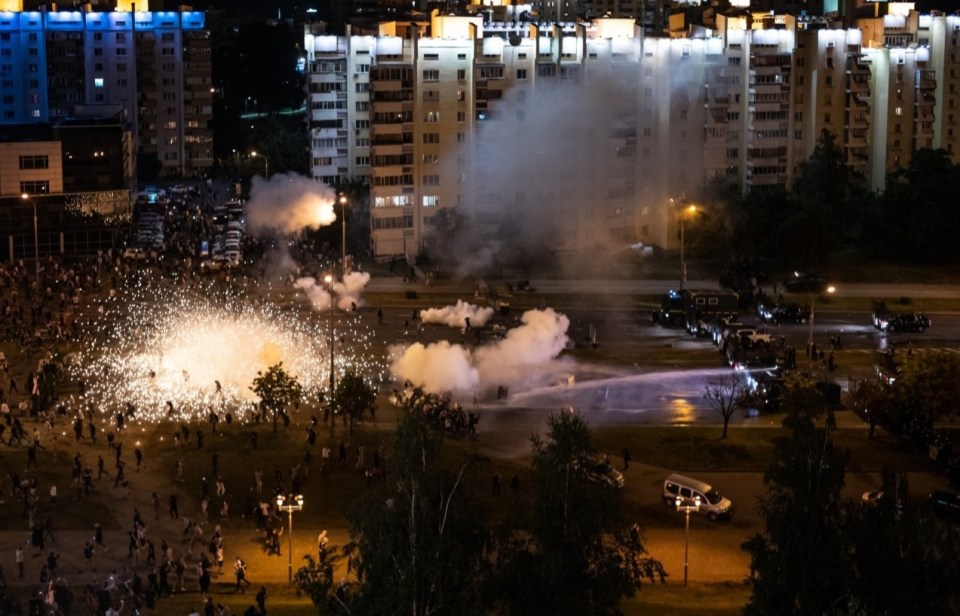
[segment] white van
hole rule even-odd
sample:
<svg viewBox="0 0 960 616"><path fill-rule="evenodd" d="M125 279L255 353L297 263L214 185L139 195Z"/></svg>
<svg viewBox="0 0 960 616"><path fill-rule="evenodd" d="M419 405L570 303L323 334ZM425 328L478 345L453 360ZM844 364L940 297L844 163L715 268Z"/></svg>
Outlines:
<svg viewBox="0 0 960 616"><path fill-rule="evenodd" d="M695 504L695 500L699 496L700 504L699 511L714 521L721 518L729 517L732 513L732 502L718 493L712 486L704 482L678 474L671 474L665 480L663 486L663 501L667 506L676 507L678 496L681 500L681 506L691 506Z"/></svg>

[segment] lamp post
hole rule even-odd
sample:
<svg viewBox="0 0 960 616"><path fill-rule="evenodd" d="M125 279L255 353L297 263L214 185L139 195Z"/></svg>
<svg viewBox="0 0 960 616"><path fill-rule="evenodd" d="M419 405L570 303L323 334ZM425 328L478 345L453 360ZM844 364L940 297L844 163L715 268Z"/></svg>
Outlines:
<svg viewBox="0 0 960 616"><path fill-rule="evenodd" d="M288 498L278 494L276 501L279 510L284 511L288 513L288 530L289 536L288 559L288 583L292 583L292 526L293 512L303 510L304 500L302 495L291 496L289 504L285 504Z"/></svg>
<svg viewBox="0 0 960 616"><path fill-rule="evenodd" d="M34 241L35 263L35 279L39 291L40 271L39 253L38 242L38 222L37 205L35 199L25 192L20 196L24 200L30 201L33 209L33 223Z"/></svg>
<svg viewBox="0 0 960 616"><path fill-rule="evenodd" d="M687 276L687 271L685 259L685 214L689 212L690 216L694 214L699 210L695 204L692 204L679 210L680 236L680 254L681 270L679 290L683 291ZM671 198L670 203L676 207L679 204Z"/></svg>
<svg viewBox="0 0 960 616"><path fill-rule="evenodd" d="M331 403L332 401L335 383L334 350L334 299L333 286L334 277L328 273L324 279L328 286L330 297L330 311L329 334L330 356L330 375L329 382Z"/></svg>
<svg viewBox="0 0 960 616"><path fill-rule="evenodd" d="M345 207L348 201L346 194L341 194L338 200L341 207L342 246L341 275L341 280L345 280L346 270L346 228Z"/></svg>
<svg viewBox="0 0 960 616"><path fill-rule="evenodd" d="M685 528L685 542L684 565L684 586L688 586L688 566L689 542L690 512L699 510L701 502L699 495L694 498L694 505L683 505L683 500L679 495L676 499L675 503L678 511L684 511L686 519Z"/></svg>
<svg viewBox="0 0 960 616"><path fill-rule="evenodd" d="M269 165L268 158L263 154L256 151L251 151L251 157L255 157L259 156L264 159L265 169L265 179L269 181Z"/></svg>
<svg viewBox="0 0 960 616"><path fill-rule="evenodd" d="M815 304L817 299L819 299L820 294L814 294L811 290L806 280L800 277L800 273L795 271L794 275L802 283L808 294L810 309L810 313L808 321L809 326L808 330L808 352L812 348L814 337ZM828 294L832 294L837 290L833 285L825 287L824 291Z"/></svg>

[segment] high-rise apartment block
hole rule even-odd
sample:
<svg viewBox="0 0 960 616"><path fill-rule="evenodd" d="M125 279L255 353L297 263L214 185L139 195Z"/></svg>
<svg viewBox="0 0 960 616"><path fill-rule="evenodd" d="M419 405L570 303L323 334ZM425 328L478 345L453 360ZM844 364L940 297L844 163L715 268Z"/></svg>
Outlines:
<svg viewBox="0 0 960 616"><path fill-rule="evenodd" d="M874 189L882 189L888 171L907 165L917 148L944 148L960 162L957 103L960 95L960 16L918 15L910 3L890 3L886 15L860 20L855 28L839 28L826 18L737 12L717 15L712 29L694 28L682 37L649 38L629 19L598 19L588 23L531 23L520 20L488 21L482 16L433 16L428 23L383 23L377 36L331 36L307 27L306 40L313 176L323 181L364 179L371 184L373 248L378 259L418 254L440 208L455 207L480 226L494 231L512 221L549 225L569 244L584 246L614 238L664 247L677 246L678 213L669 203L694 196L705 183L719 178L735 182L743 191L788 187L826 130L833 135L854 178Z"/></svg>
<svg viewBox="0 0 960 616"><path fill-rule="evenodd" d="M133 5L126 10L102 11L0 11L0 124L53 123L76 116L81 107L85 113L119 114L129 126L141 161L156 157L162 176L192 175L213 165L211 48L203 12L132 12Z"/></svg>

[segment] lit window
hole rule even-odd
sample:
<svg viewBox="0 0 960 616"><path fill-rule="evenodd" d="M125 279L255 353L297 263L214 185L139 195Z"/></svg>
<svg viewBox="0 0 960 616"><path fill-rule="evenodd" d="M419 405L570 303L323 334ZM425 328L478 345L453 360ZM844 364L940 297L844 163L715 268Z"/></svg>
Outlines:
<svg viewBox="0 0 960 616"><path fill-rule="evenodd" d="M104 80L102 77L98 77L94 79L95 84L95 88L102 88L104 85Z"/></svg>

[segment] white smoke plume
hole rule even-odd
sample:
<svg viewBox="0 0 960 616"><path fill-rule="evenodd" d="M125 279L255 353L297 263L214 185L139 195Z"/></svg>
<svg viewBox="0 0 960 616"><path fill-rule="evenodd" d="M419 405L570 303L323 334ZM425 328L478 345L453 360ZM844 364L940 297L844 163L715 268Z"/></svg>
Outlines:
<svg viewBox="0 0 960 616"><path fill-rule="evenodd" d="M570 323L568 317L549 308L544 310L530 310L524 313L521 318L522 325L509 331L504 339L491 346L479 348L475 355L475 362L485 382L492 385L521 382L541 371L563 351L569 339L566 334Z"/></svg>
<svg viewBox="0 0 960 616"><path fill-rule="evenodd" d="M485 389L498 386L533 386L560 369L554 360L568 343L567 331L570 321L565 315L548 309L526 311L521 318L522 325L509 331L505 339L479 349L473 353L459 345L452 345L445 341L426 345L417 343L405 348L392 348L391 370L396 378L406 380L431 392L454 391L463 392L480 388Z"/></svg>
<svg viewBox="0 0 960 616"><path fill-rule="evenodd" d="M362 306L364 302L361 295L370 278L370 274L365 272L352 272L347 274L343 282L334 282L332 286L333 293L337 297L336 306L346 312L354 307ZM331 294L325 283L312 277L301 277L294 282L294 287L304 291L314 309L319 311L330 308L331 300Z"/></svg>
<svg viewBox="0 0 960 616"><path fill-rule="evenodd" d="M315 278L311 277L298 278L294 283L294 288L303 290L315 310L324 310L330 307L331 301L331 296L323 284L318 284Z"/></svg>
<svg viewBox="0 0 960 616"><path fill-rule="evenodd" d="M275 174L268 182L258 176L253 178L249 200L246 207L247 225L251 233L255 235L270 230L286 233L295 233L307 228L314 228L332 224L336 219L334 206L337 196L334 190L326 185L294 173Z"/></svg>
<svg viewBox="0 0 960 616"><path fill-rule="evenodd" d="M491 307L481 307L459 300L455 305L441 308L431 308L420 311L420 318L423 323L437 323L456 328L464 328L468 317L472 327L481 327L486 324L493 315L494 311Z"/></svg>
<svg viewBox="0 0 960 616"><path fill-rule="evenodd" d="M421 343L416 343L404 349L395 348L391 350L397 355L392 360L391 371L400 378L408 380L430 392L455 391L470 391L477 387L480 379L478 371L471 363L471 354L462 345L451 345L447 340L425 346Z"/></svg>
<svg viewBox="0 0 960 616"><path fill-rule="evenodd" d="M365 272L350 272L344 278L343 282L337 282L333 285L334 291L339 297L337 304L338 308L345 311L349 310L354 306L358 307L363 305L363 301L361 295L370 279L370 274Z"/></svg>

